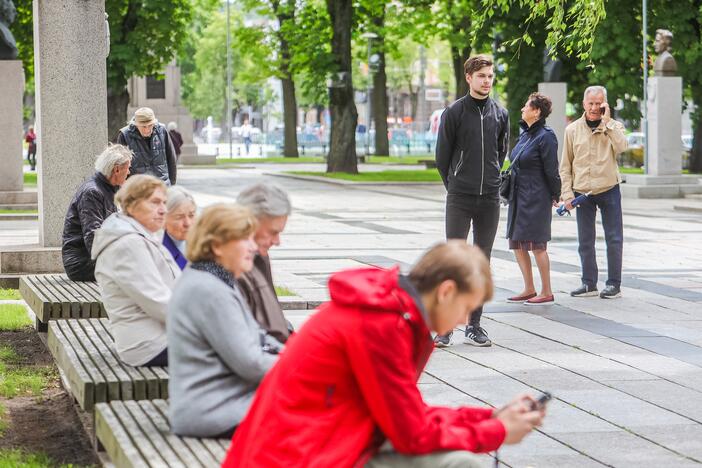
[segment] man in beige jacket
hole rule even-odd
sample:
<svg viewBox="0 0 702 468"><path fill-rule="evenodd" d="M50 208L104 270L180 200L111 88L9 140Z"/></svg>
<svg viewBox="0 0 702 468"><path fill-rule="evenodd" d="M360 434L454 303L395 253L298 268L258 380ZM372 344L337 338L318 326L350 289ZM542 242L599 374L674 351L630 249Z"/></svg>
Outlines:
<svg viewBox="0 0 702 468"><path fill-rule="evenodd" d="M577 195L591 193L586 201L577 206L577 218L579 249L582 269L582 285L570 293L573 297L597 296L598 271L595 248L597 207L601 212L607 250L608 270L606 286L598 295L605 300L622 296L620 291L622 268L623 232L620 184L621 180L618 170L617 155L627 149L627 143L623 124L612 119L605 88L601 86L590 86L585 90L583 99L584 115L566 127L562 158L560 166L561 188L561 198L567 209L572 210L572 201Z"/></svg>

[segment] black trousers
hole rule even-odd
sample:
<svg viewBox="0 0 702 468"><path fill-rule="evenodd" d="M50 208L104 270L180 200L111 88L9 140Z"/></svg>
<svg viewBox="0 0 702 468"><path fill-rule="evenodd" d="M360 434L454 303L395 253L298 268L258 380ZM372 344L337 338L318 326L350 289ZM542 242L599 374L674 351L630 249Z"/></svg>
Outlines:
<svg viewBox="0 0 702 468"><path fill-rule="evenodd" d="M163 367L168 366L168 353L166 348L156 356L142 366L146 367Z"/></svg>
<svg viewBox="0 0 702 468"><path fill-rule="evenodd" d="M473 233L473 244L480 248L489 260L494 242L499 221L500 209L498 194L474 195L453 194L449 192L447 196L446 209L446 238L466 240L472 225ZM471 314L470 325L475 327L479 326L482 313L482 307L480 307Z"/></svg>

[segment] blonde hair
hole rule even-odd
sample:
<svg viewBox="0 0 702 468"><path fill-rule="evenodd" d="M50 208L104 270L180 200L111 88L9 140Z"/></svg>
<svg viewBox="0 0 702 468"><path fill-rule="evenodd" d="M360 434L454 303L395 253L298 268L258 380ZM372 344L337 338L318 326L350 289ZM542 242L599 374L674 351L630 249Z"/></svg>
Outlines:
<svg viewBox="0 0 702 468"><path fill-rule="evenodd" d="M166 194L167 188L163 181L155 177L144 174L140 174L129 177L123 186L116 192L114 200L116 205L124 212L128 214L130 208L134 206L141 201L148 199L157 189L161 189Z"/></svg>
<svg viewBox="0 0 702 468"><path fill-rule="evenodd" d="M459 291L464 292L484 291L482 302L487 302L492 298L494 288L489 263L485 255L480 249L461 240L450 240L444 243L437 244L426 252L413 267L409 275L410 280L420 293L426 293L431 291L444 281L451 280L455 282Z"/></svg>
<svg viewBox="0 0 702 468"><path fill-rule="evenodd" d="M189 261L193 262L214 260L214 254L212 250L212 244L223 244L233 240L242 240L254 233L258 225L257 220L249 208L237 204L227 203L218 203L205 208L197 219L194 226L189 231L186 242L187 249L186 256Z"/></svg>
<svg viewBox="0 0 702 468"><path fill-rule="evenodd" d="M141 107L143 108L138 108L135 112L132 120L135 125L142 125L155 124L158 122L152 109L147 107Z"/></svg>

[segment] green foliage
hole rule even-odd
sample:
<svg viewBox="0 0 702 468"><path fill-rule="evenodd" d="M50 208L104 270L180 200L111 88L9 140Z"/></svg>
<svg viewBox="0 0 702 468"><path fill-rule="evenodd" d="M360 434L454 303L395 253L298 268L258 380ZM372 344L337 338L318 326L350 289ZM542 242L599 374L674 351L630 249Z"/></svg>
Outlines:
<svg viewBox="0 0 702 468"><path fill-rule="evenodd" d="M34 45L33 40L33 0L13 0L17 11L17 16L15 22L9 27L17 43L18 51L18 58L22 61L26 80L25 91L32 95L34 91L34 53L33 49Z"/></svg>
<svg viewBox="0 0 702 468"><path fill-rule="evenodd" d="M35 172L28 172L23 174L24 182L24 186L27 187L36 187L37 183L37 173Z"/></svg>
<svg viewBox="0 0 702 468"><path fill-rule="evenodd" d="M0 288L0 300L17 300L21 299L21 295L20 295L18 290L16 289L6 289Z"/></svg>
<svg viewBox="0 0 702 468"><path fill-rule="evenodd" d="M74 468L76 465L70 464L58 465L43 453L27 453L17 449L0 449L0 468L47 468L59 466L59 468Z"/></svg>
<svg viewBox="0 0 702 468"><path fill-rule="evenodd" d="M283 286L275 286L275 292L277 296L296 296L295 292Z"/></svg>
<svg viewBox="0 0 702 468"><path fill-rule="evenodd" d="M151 0L147 2L139 0L107 0L105 4L110 28L110 53L107 59L108 88L116 92L121 92L126 86L127 80L133 75L143 76L160 72L175 57L180 45L184 43L192 16L191 0Z"/></svg>
<svg viewBox="0 0 702 468"><path fill-rule="evenodd" d="M356 174L341 172L328 173L309 171L290 171L291 174L306 175L354 181L363 182L440 182L441 180L438 172L434 169L427 169L425 170L389 170L374 172L365 172Z"/></svg>
<svg viewBox="0 0 702 468"><path fill-rule="evenodd" d="M31 326L32 323L27 313L25 306L20 304L0 304L0 331L13 331L22 329Z"/></svg>
<svg viewBox="0 0 702 468"><path fill-rule="evenodd" d="M6 410L5 406L1 403L0 404L0 436L1 438L9 425L7 419ZM2 455L0 452L0 466L2 466Z"/></svg>

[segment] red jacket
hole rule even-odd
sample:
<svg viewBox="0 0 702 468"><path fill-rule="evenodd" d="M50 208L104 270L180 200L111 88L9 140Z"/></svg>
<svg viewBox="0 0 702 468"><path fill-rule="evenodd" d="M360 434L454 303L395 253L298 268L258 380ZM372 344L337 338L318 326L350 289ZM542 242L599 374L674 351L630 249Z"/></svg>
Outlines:
<svg viewBox="0 0 702 468"><path fill-rule="evenodd" d="M398 453L423 454L443 450L491 451L500 446L505 436L504 426L499 420L491 418L492 410L488 408L461 408L429 407L423 400L416 383L434 347L424 313L406 285L401 286L397 268L390 270L368 268L342 272L334 275L329 282L331 301L323 305L289 341L278 362L261 383L248 414L236 431L223 467L291 466L342 467L365 464L387 436Z"/></svg>

